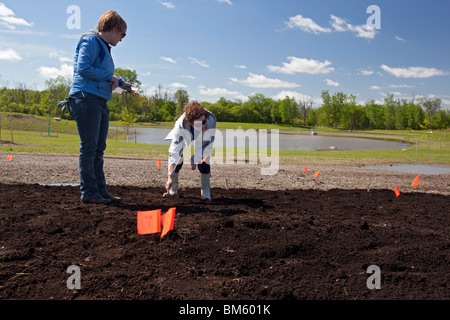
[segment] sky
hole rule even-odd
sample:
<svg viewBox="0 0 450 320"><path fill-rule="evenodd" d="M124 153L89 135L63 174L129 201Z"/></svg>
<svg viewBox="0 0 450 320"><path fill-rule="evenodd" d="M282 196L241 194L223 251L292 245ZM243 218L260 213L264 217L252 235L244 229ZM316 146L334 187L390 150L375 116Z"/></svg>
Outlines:
<svg viewBox="0 0 450 320"><path fill-rule="evenodd" d="M363 104L371 99L381 104L392 93L395 99L440 98L444 109L450 109L450 1L442 0L186 0L107 1L0 0L0 87L44 90L46 80L60 76L72 77L74 51L80 35L95 28L101 14L111 9L117 11L128 24L127 35L112 51L115 66L137 71L143 93L151 97L158 86L172 94L181 89L186 90L191 100L215 102L222 97L232 101L245 101L253 94L259 93L276 100L293 96L297 101L312 102L315 107L321 106L321 91L328 90L331 95L337 92L355 95L357 103Z"/></svg>

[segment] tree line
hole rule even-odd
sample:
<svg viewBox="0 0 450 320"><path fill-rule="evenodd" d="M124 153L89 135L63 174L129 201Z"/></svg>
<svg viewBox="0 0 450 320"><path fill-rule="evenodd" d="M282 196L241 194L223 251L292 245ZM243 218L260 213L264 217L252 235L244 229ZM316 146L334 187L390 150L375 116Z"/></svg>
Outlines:
<svg viewBox="0 0 450 320"><path fill-rule="evenodd" d="M312 100L296 100L292 97L287 96L281 100L275 100L258 93L251 95L247 101L236 100L232 101L222 97L216 102L201 102L203 106L215 114L219 122L238 122L274 124L311 127L322 126L333 128L360 129L447 129L450 125L450 111L442 108L442 101L437 98L430 99L422 97L413 101L394 99L393 95L387 96L382 104L377 103L373 100L367 102L363 105L357 104L354 95L341 92L330 94L328 90L321 91L322 105L314 108ZM143 95L137 96L124 93L120 94L113 92L112 98L108 103L110 111L110 121L119 120L129 125L138 122L171 122L175 120L182 114L184 104L189 102L189 93L185 90L178 90L173 95L159 85L151 96ZM0 112L14 112L51 117L60 116L66 119L72 119L68 113L60 115L55 105L66 98L70 89L71 79L63 77L46 80L46 90L40 91L27 89L23 84L14 89L0 88ZM137 77L136 71L117 68L116 75L133 84L133 87L140 89L141 84Z"/></svg>

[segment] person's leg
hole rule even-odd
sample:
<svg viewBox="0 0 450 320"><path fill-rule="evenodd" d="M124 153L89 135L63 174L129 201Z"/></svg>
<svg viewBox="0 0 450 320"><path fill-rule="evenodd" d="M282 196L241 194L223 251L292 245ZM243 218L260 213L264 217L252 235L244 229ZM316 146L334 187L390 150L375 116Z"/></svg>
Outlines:
<svg viewBox="0 0 450 320"><path fill-rule="evenodd" d="M73 115L76 121L80 139L79 164L80 188L82 200L89 199L101 198L101 197L98 191L94 164L99 136L100 125L102 116L102 112L97 102L95 104L95 96L85 93L81 93L74 96Z"/></svg>
<svg viewBox="0 0 450 320"><path fill-rule="evenodd" d="M109 111L106 100L103 100L102 104L104 104L101 110L101 117L100 121L99 134L97 146L94 163L95 172L98 190L100 194L105 198L109 198L110 196L106 186L106 181L104 171L104 160L103 156L106 149L106 143L108 134L109 126Z"/></svg>
<svg viewBox="0 0 450 320"><path fill-rule="evenodd" d="M172 176L172 185L168 192L168 196L172 197L176 196L178 192L179 180L179 173L183 165L183 162L181 162L181 163L177 165Z"/></svg>
<svg viewBox="0 0 450 320"><path fill-rule="evenodd" d="M211 200L210 187L210 176L211 178L210 169L210 165L205 162L198 164L198 170L200 171L201 175L201 193L202 199Z"/></svg>

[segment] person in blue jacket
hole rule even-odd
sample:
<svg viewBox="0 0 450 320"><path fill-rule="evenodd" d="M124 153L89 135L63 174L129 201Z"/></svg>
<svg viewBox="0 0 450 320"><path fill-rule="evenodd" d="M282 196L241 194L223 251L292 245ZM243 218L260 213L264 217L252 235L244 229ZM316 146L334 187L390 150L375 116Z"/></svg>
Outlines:
<svg viewBox="0 0 450 320"><path fill-rule="evenodd" d="M101 16L97 25L97 29L82 35L76 48L74 60L74 72L69 97L68 110L76 121L80 140L79 164L80 189L82 202L87 203L106 204L120 199L111 195L107 189L103 167L104 163L103 155L106 148L106 143L109 127L109 109L107 103L111 98L113 90L118 87L131 88L131 84L114 76L115 68L111 53L111 47L115 47L126 36L127 25L117 12L110 10Z"/></svg>

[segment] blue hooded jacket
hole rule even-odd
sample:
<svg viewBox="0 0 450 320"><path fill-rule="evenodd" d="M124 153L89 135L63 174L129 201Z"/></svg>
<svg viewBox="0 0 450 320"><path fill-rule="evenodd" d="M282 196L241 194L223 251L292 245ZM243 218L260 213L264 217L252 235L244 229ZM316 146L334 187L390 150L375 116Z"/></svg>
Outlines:
<svg viewBox="0 0 450 320"><path fill-rule="evenodd" d="M85 92L90 93L107 100L110 100L112 95L112 86L109 80L113 77L115 70L115 66L111 55L109 46L101 37L97 32L90 32L82 36L77 46L74 61L74 69L73 78L69 95L70 96L80 92ZM119 86L123 83L123 79L119 79Z"/></svg>

